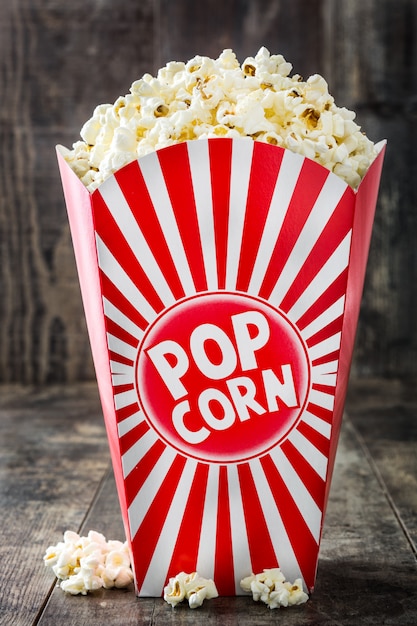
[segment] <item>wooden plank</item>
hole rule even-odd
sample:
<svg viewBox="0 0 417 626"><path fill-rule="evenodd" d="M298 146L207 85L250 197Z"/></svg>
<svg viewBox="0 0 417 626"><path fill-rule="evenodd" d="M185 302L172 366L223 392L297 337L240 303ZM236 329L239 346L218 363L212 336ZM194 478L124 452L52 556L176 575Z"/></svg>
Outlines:
<svg viewBox="0 0 417 626"><path fill-rule="evenodd" d="M0 120L0 281L1 287L0 320L0 381L33 384L93 379L94 374L88 346L85 324L55 153L55 144L70 145L79 138L79 129L101 102L113 102L121 94L127 93L133 79L154 68L155 3L151 0L87 3L83 1L45 3L41 0L17 0L12 3L0 3L0 92L2 96L2 110Z"/></svg>
<svg viewBox="0 0 417 626"><path fill-rule="evenodd" d="M417 252L415 244L417 229L415 172L417 160L415 149L417 137L415 121L416 104L415 91L409 87L417 81L417 49L414 44L417 27L416 3L412 0L385 1L375 0L349 0L342 2L326 1L326 9L328 34L326 38L325 75L336 101L357 112L357 121L374 141L388 140L361 312L353 372L357 376L374 376L407 377L416 373L417 327L415 320L417 293L413 286L417 269Z"/></svg>
<svg viewBox="0 0 417 626"><path fill-rule="evenodd" d="M161 34L160 39L161 61L162 65L173 59L186 61L197 54L217 58L224 48L233 48L240 62L249 56L254 56L261 46L266 46L272 54L282 54L294 65L294 72L307 76L313 73L322 72L325 50L322 45L324 33L324 23L322 10L323 0L293 0L289 3L282 3L275 0L263 0L262 4L254 0L235 0L231 2L222 2L218 0L207 0L204 5L188 0L177 3L161 0L160 23Z"/></svg>
<svg viewBox="0 0 417 626"><path fill-rule="evenodd" d="M350 417L357 431L357 437L377 476L381 486L410 543L411 548L417 557L417 393L415 381L397 380L371 380L353 381L349 389L347 408Z"/></svg>
<svg viewBox="0 0 417 626"><path fill-rule="evenodd" d="M187 59L198 53L216 57L223 48L233 47L241 61L264 44L273 52L284 54L299 74L323 73L338 104L358 110L358 121L373 139L388 138L388 146L359 329L359 340L353 370L356 375L417 375L417 327L415 323L417 255L415 243L417 228L415 172L416 168L416 99L412 88L417 78L417 14L415 0L345 0L294 0L290 2L247 0L208 0L203 3L142 0L90 3L81 1L45 3L40 0L17 0L0 3L0 40L2 112L0 119L0 276L2 297L0 304L0 381L33 384L93 379L93 371L54 148L56 143L72 144L79 136L79 130L97 104L112 101L127 91L132 81L146 72L153 73L170 59Z"/></svg>
<svg viewBox="0 0 417 626"><path fill-rule="evenodd" d="M109 465L109 454L104 426L95 385L73 387L56 387L38 391L30 388L0 388L0 517L1 539L0 556L2 565L0 576L0 623L22 626L33 623L51 587L52 579L42 560L47 546L58 542L67 528L77 529L81 526L96 491Z"/></svg>
<svg viewBox="0 0 417 626"><path fill-rule="evenodd" d="M59 540L64 530L70 528L86 533L90 527L105 533L108 538L120 538L123 531L112 474L108 472L108 451L95 385L39 389L20 388L1 388L0 451L1 489L0 496L1 552L3 568L0 574L1 618L12 624L33 624L47 597L54 580L41 562L46 546ZM342 433L323 537L316 589L308 605L285 611L285 621L290 624L412 624L417 616L417 578L415 557L397 515L387 499L387 491L397 501L395 491L402 482L404 473L391 473L391 484L382 489L374 468L379 462L370 447L365 455L363 443L378 428L389 426L390 449L385 451L391 458L398 444L415 432L415 393L411 386L400 385L403 402L408 408L402 420L397 420L399 403L395 400L396 383L391 387L375 383L372 395L363 385L356 394L355 405L351 394L350 407L358 407L352 422L346 418ZM40 624L121 624L146 623L158 625L173 620L182 624L196 624L205 620L220 624L268 624L276 619L276 613L248 598L220 598L206 603L199 611L190 611L186 605L173 610L160 599L136 599L133 589L122 591L102 591L85 598L72 597L55 588L40 620ZM388 406L385 419L377 423L376 415L384 406ZM376 406L374 425L367 420Z"/></svg>
<svg viewBox="0 0 417 626"><path fill-rule="evenodd" d="M307 605L270 612L265 605L256 603L249 597L220 598L206 602L199 610L191 611L185 603L173 610L161 599L135 598L133 589L124 591L102 590L84 598L76 598L66 595L59 588L54 590L39 623L43 626L65 623L69 626L84 623L94 626L103 624L128 626L139 623L161 626L171 622L194 625L207 623L228 626L256 624L260 626L273 623L280 617L290 626L319 625L411 625L417 614L417 570L415 560L409 545L363 452L350 421L346 420L342 432L322 542L316 589ZM102 531L109 537L123 531L117 511L117 501L113 479L109 475L84 525L85 533L90 528Z"/></svg>

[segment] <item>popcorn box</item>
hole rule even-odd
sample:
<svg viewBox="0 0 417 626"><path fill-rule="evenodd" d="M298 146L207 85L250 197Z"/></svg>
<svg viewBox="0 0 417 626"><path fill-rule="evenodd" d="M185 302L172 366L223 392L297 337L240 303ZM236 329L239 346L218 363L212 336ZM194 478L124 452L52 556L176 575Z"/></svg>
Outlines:
<svg viewBox="0 0 417 626"><path fill-rule="evenodd" d="M314 588L321 536L344 405L385 145L381 142L378 155L356 191L319 164L285 149L249 139L216 138L185 142L159 150L123 167L91 194L71 170L58 147L58 157L93 356L124 523L132 555L137 595L160 596L168 579L181 571L198 571L203 577L214 579L220 595L242 594L239 581L253 572L279 566L289 580L301 576L308 591Z"/></svg>

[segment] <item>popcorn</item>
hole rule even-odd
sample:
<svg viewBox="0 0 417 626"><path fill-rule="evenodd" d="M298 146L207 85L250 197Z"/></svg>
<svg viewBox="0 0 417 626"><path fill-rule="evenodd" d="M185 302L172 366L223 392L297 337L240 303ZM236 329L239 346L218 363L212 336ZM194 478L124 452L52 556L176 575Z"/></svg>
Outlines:
<svg viewBox="0 0 417 626"><path fill-rule="evenodd" d="M62 541L55 546L49 546L44 556L44 564L50 567L60 582L60 586L62 590L73 595L81 594L85 595L90 591L94 591L103 587L107 589L114 587L118 588L127 587L133 580L127 543L113 540L107 542L105 536L95 531L89 531L87 537L80 537L76 532L66 531Z"/></svg>
<svg viewBox="0 0 417 626"><path fill-rule="evenodd" d="M290 606L305 603L308 599L308 595L304 592L302 582L300 578L291 583L286 581L284 576L279 568L264 569L262 573L257 574L253 574L243 579L240 583L242 590L252 593L254 601L262 601L271 609Z"/></svg>
<svg viewBox="0 0 417 626"><path fill-rule="evenodd" d="M214 582L210 579L206 579L200 576L196 572L189 574L181 571L177 576L170 578L168 584L164 589L164 598L173 608L185 599L188 599L189 607L193 609L201 606L204 600L218 597L218 593Z"/></svg>
<svg viewBox="0 0 417 626"><path fill-rule="evenodd" d="M246 58L241 66L231 48L224 50L216 60L197 55L185 63L173 61L157 71L156 77L146 74L131 85L129 94L119 97L113 105L103 104L96 107L91 118L83 126L80 133L82 140L75 143L66 156L67 161L88 189L92 191L117 170L132 161L153 151L182 141L214 137L246 137L284 147L316 161L339 176L356 189L377 153L373 142L366 137L354 121L355 112L337 107L322 76L314 74L305 81L298 75L290 76L292 66L280 55L273 55L263 46L255 56Z"/></svg>

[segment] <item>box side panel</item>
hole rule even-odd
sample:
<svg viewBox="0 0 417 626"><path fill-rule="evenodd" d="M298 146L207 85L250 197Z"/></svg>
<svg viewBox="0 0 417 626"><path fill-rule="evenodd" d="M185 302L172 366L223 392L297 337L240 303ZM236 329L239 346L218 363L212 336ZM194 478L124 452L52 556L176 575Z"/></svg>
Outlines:
<svg viewBox="0 0 417 626"><path fill-rule="evenodd" d="M355 211L353 227L346 298L346 306L342 332L341 353L338 380L336 390L333 424L336 434L332 441L329 458L329 479L327 483L325 504L327 503L335 457L347 390L363 290L370 244L380 181L385 151L385 142L381 142L380 151L361 183L356 194Z"/></svg>
<svg viewBox="0 0 417 626"><path fill-rule="evenodd" d="M87 326L107 433L116 481L126 530L128 530L128 521L124 512L126 508L123 504L125 498L118 436L116 423L112 384L109 367L109 358L104 320L101 290L97 260L97 256L92 209L92 197L88 191L68 165L58 146L57 156L66 204L74 251Z"/></svg>

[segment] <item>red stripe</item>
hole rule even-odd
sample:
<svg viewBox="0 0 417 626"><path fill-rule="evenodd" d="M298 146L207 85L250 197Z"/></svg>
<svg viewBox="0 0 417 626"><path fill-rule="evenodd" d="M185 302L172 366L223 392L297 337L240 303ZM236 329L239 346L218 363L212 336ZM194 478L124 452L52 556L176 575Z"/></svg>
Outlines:
<svg viewBox="0 0 417 626"><path fill-rule="evenodd" d="M339 348L338 350L335 351L331 353L326 354L312 361L312 367L324 364L330 362L334 361L338 361L340 352Z"/></svg>
<svg viewBox="0 0 417 626"><path fill-rule="evenodd" d="M140 590L144 580L168 513L179 481L186 462L185 457L178 455L174 460L168 472L132 541L133 552L136 556L136 581L138 589ZM163 591L163 584L161 590L161 595Z"/></svg>
<svg viewBox="0 0 417 626"><path fill-rule="evenodd" d="M121 422L139 411L139 406L137 403L133 403L117 410L116 409L116 413L117 423Z"/></svg>
<svg viewBox="0 0 417 626"><path fill-rule="evenodd" d="M95 227L97 232L112 254L155 311L159 312L164 308L164 304L155 290L152 284L126 240L102 197L99 193L94 196L94 213Z"/></svg>
<svg viewBox="0 0 417 626"><path fill-rule="evenodd" d="M190 573L196 571L197 567L198 553L204 506L208 476L209 469L209 465L205 464L198 464L196 470L176 542L168 572L167 577L174 576L182 571Z"/></svg>
<svg viewBox="0 0 417 626"><path fill-rule="evenodd" d="M149 429L148 423L144 420L125 434L119 438L120 446L120 451L122 455L126 453Z"/></svg>
<svg viewBox="0 0 417 626"><path fill-rule="evenodd" d="M312 388L317 391L322 392L329 395L334 396L335 392L335 385L327 385L323 384L313 383Z"/></svg>
<svg viewBox="0 0 417 626"><path fill-rule="evenodd" d="M293 444L288 439L282 444L281 448L289 461L303 482L308 491L321 511L323 510L324 497L326 485L324 481Z"/></svg>
<svg viewBox="0 0 417 626"><path fill-rule="evenodd" d="M297 425L297 430L307 438L327 459L328 459L330 442L326 437L317 431L310 425L303 421L302 421Z"/></svg>
<svg viewBox="0 0 417 626"><path fill-rule="evenodd" d="M313 588L319 547L298 508L293 498L270 456L266 455L260 459L262 465L267 478L276 504L279 511L285 528L301 570L301 573L309 589Z"/></svg>
<svg viewBox="0 0 417 626"><path fill-rule="evenodd" d="M230 189L231 169L232 147L232 140L225 138L208 140L210 161L213 211L216 251L218 274L218 285L219 289L225 289L226 266L228 231Z"/></svg>
<svg viewBox="0 0 417 626"><path fill-rule="evenodd" d="M301 330L313 321L329 307L329 303L333 303L335 302L346 293L347 278L348 272L347 267L316 300L302 316L301 316L297 322L297 327Z"/></svg>
<svg viewBox="0 0 417 626"><path fill-rule="evenodd" d="M342 197L313 247L290 288L279 306L285 311L289 311L305 290L323 266L329 259L352 228L354 203L352 201L351 190L349 187ZM328 306L333 302L328 302Z"/></svg>
<svg viewBox="0 0 417 626"><path fill-rule="evenodd" d="M263 513L263 509L259 499L258 492L248 463L237 465L243 506L252 568L252 572L260 572L265 568L277 567L278 563L265 518Z"/></svg>
<svg viewBox="0 0 417 626"><path fill-rule="evenodd" d="M259 294L263 298L268 299L282 271L317 198L329 173L329 171L309 159L305 159L285 217L279 234Z"/></svg>
<svg viewBox="0 0 417 626"><path fill-rule="evenodd" d="M306 342L309 348L319 343L340 332L341 332L343 323L343 314L337 318L311 336Z"/></svg>
<svg viewBox="0 0 417 626"><path fill-rule="evenodd" d="M219 472L219 483L218 500L217 523L214 574L214 580L220 596L224 596L235 595L234 564L233 564L232 541L230 518L229 495L227 472L227 467L220 465Z"/></svg>
<svg viewBox="0 0 417 626"><path fill-rule="evenodd" d="M103 296L115 306L134 323L143 330L147 329L148 323L145 319L130 302L111 281L101 270L100 272L100 278Z"/></svg>
<svg viewBox="0 0 417 626"><path fill-rule="evenodd" d="M133 366L133 361L130 359L115 352L111 351L109 351L109 360L117 362L125 365L132 366Z"/></svg>
<svg viewBox="0 0 417 626"><path fill-rule="evenodd" d="M159 438L149 449L137 463L130 473L125 477L125 487L127 502L127 506L130 506L145 481L163 452L166 448L166 446Z"/></svg>
<svg viewBox="0 0 417 626"><path fill-rule="evenodd" d="M156 213L154 208L141 171L138 162L136 160L127 166L116 172L115 176L130 207L133 215L146 240L176 299L180 299L185 295L175 266L175 262L172 258Z"/></svg>
<svg viewBox="0 0 417 626"><path fill-rule="evenodd" d="M186 142L175 145L175 159L171 150L161 150L157 152L165 182L182 240L190 269L193 277L193 281L197 291L207 290L207 286L201 242L190 167Z"/></svg>
<svg viewBox="0 0 417 626"><path fill-rule="evenodd" d="M283 156L285 150L260 142L255 142L254 146L245 218L242 241L241 253L237 283L237 290L247 291L255 262L276 183Z"/></svg>
<svg viewBox="0 0 417 626"><path fill-rule="evenodd" d="M331 424L332 422L333 416L333 412L323 407L316 405L310 402L307 406L306 410L310 413Z"/></svg>
<svg viewBox="0 0 417 626"><path fill-rule="evenodd" d="M114 397L122 393L129 391L130 391L135 388L134 387L133 383L129 383L120 385L116 386L113 386Z"/></svg>
<svg viewBox="0 0 417 626"><path fill-rule="evenodd" d="M119 325L111 319L105 316L106 326L106 330L112 335L135 348L136 348L139 342L138 338L133 336Z"/></svg>

